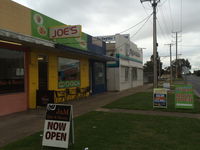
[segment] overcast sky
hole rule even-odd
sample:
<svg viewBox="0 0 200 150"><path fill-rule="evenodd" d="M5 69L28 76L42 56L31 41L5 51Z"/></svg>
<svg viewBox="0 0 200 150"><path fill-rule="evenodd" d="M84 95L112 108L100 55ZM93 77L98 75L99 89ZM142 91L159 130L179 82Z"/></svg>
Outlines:
<svg viewBox="0 0 200 150"><path fill-rule="evenodd" d="M42 0L38 1L34 0L12 0L14 1L39 12L69 25L74 25L78 24L82 25L82 31L93 36L106 35L113 35L125 30L143 20L152 13L152 8L149 2L142 3L141 5L140 0ZM180 58L184 58L189 60L192 66L192 70L200 69L200 0L160 0L157 9L157 29L158 51L160 56L169 56L169 46L165 45L175 41L175 35L171 32L178 32L178 54L183 54L178 57ZM144 22L132 29L124 33L128 33L132 36L131 40L139 47L144 48L144 63L149 59L153 52L152 47L153 47L152 40L153 42L152 31L152 16L143 27ZM164 67L169 66L169 57L161 57L161 61L164 62ZM172 47L172 52L174 56L173 59L175 59L175 46Z"/></svg>

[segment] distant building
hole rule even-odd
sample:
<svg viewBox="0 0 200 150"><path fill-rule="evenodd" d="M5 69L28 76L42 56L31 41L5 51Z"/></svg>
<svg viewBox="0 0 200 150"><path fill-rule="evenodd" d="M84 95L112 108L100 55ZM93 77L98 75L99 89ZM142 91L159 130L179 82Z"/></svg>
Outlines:
<svg viewBox="0 0 200 150"><path fill-rule="evenodd" d="M113 38L107 36L104 38L100 38L106 42L106 54L109 56L113 56L119 59L117 60L119 61L108 61L107 64L107 87L108 91L119 91L139 86L143 85L143 54L142 49L139 49L136 44L130 41L129 37L130 36L126 34L124 35L117 34L112 37ZM110 40L105 40L108 39Z"/></svg>

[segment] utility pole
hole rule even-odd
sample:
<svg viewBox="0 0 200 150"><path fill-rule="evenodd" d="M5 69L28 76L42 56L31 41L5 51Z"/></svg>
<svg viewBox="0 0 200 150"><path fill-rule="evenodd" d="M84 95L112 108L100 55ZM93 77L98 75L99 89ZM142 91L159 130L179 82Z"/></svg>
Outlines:
<svg viewBox="0 0 200 150"><path fill-rule="evenodd" d="M178 77L178 64L177 60L178 48L178 41L177 43L178 39L177 32L175 33L176 35L176 80Z"/></svg>
<svg viewBox="0 0 200 150"><path fill-rule="evenodd" d="M170 84L172 84L172 77L173 79L172 72L172 54L171 50L172 44L166 44L164 45L169 45L170 49ZM177 56L177 55L176 54L176 56Z"/></svg>
<svg viewBox="0 0 200 150"><path fill-rule="evenodd" d="M148 1L152 4L153 10L153 54L154 70L154 88L157 88L158 86L158 80L157 65L157 46L158 46L157 42L157 38L156 25L156 11L157 3L161 1L159 0L139 0L142 2L140 3Z"/></svg>
<svg viewBox="0 0 200 150"><path fill-rule="evenodd" d="M176 72L175 76L177 80L178 76L178 33L180 32L173 32L171 33L175 33L176 42L175 40L176 46L176 65L175 63L176 67Z"/></svg>

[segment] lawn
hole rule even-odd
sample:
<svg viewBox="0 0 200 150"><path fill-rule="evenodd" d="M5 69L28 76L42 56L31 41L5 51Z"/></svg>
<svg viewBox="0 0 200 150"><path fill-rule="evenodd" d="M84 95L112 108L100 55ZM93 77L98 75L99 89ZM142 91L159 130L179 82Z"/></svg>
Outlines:
<svg viewBox="0 0 200 150"><path fill-rule="evenodd" d="M127 109L144 110L153 110L166 111L177 112L194 113L200 113L200 103L199 99L195 94L194 99L194 109L175 109L175 94L171 93L168 94L168 105L167 109L163 108L162 109L158 108L153 108L153 96L152 92L142 92L121 98L120 99L109 104L103 107L106 108L112 108Z"/></svg>
<svg viewBox="0 0 200 150"><path fill-rule="evenodd" d="M75 145L69 150L84 150L85 147L87 147L91 150L189 150L199 150L200 148L199 142L200 132L200 120L196 119L169 117L153 116L137 115L118 113L92 112L88 113L75 119ZM40 133L36 133L36 134L10 144L0 149L1 150L41 150L41 140ZM49 149L48 147L43 149Z"/></svg>

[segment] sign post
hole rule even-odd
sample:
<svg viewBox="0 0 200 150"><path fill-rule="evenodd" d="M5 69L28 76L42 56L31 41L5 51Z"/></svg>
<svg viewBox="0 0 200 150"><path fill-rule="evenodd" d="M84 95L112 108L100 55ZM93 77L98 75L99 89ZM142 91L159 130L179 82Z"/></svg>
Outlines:
<svg viewBox="0 0 200 150"><path fill-rule="evenodd" d="M175 98L175 108L191 109L195 108L194 107L193 94L193 90L192 85L176 85Z"/></svg>
<svg viewBox="0 0 200 150"><path fill-rule="evenodd" d="M153 97L153 108L167 108L167 90L162 88L154 88Z"/></svg>
<svg viewBox="0 0 200 150"><path fill-rule="evenodd" d="M70 139L70 137L73 145L74 143L73 121L72 105L60 104L48 104L47 107L45 122L43 136L42 146L46 146L62 148L68 148Z"/></svg>

